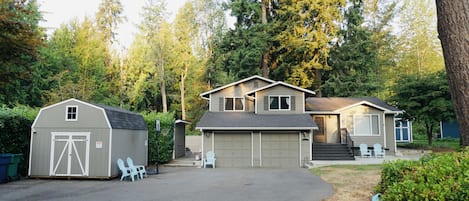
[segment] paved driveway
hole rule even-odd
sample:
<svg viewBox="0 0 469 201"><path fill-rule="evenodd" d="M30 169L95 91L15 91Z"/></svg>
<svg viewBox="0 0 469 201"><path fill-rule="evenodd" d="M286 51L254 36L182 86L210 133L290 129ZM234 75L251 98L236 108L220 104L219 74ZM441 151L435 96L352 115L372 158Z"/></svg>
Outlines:
<svg viewBox="0 0 469 201"><path fill-rule="evenodd" d="M117 179L109 181L83 180L50 180L26 179L0 185L0 200L4 201L11 200L19 200L23 201L32 200L36 201L45 200L87 200L113 200L137 200L184 201L188 200L203 201L254 201L258 200L269 201L288 201L292 200L299 201L319 201L333 194L332 187L319 178L309 173L307 169L226 169L222 168L212 169L184 168L174 168L166 167L161 169L159 175L151 175L145 179L134 182L121 182Z"/></svg>

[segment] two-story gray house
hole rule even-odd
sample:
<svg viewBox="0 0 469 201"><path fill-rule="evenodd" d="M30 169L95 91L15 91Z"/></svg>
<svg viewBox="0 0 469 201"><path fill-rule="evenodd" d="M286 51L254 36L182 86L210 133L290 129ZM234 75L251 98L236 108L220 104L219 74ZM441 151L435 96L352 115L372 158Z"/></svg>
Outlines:
<svg viewBox="0 0 469 201"><path fill-rule="evenodd" d="M336 145L345 147L351 154L350 159L354 159L352 154L353 140L370 144L379 143L393 152L395 148L394 133L394 117L399 111L383 102L375 99L319 98L312 97L316 94L312 91L279 81L275 81L258 76L254 76L202 93L201 97L209 102L209 110L205 113L196 126L202 133L202 157L210 150L216 153L216 167L300 167L314 159L314 147L321 147L318 145Z"/></svg>

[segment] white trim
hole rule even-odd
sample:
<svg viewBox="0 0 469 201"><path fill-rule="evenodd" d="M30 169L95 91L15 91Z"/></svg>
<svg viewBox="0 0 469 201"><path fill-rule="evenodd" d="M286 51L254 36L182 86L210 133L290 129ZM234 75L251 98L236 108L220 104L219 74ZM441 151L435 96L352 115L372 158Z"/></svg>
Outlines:
<svg viewBox="0 0 469 201"><path fill-rule="evenodd" d="M251 132L251 167L254 167L254 153L253 151L254 147L253 142L254 144L254 135L252 131Z"/></svg>
<svg viewBox="0 0 469 201"><path fill-rule="evenodd" d="M306 114L310 114L315 115L315 114L326 115L338 115L342 114L340 112L326 111L305 111Z"/></svg>
<svg viewBox="0 0 469 201"><path fill-rule="evenodd" d="M89 165L90 143L90 132L51 132L51 145L49 163L50 161L49 174L51 176L89 176ZM55 146L56 136L68 136L68 138L60 141L65 141L66 143L62 152L57 162L58 164L64 155L66 147L68 149L67 158L67 174L56 174L57 169L58 165L56 167L54 163L55 151ZM85 138L84 143L85 141L85 167L83 167L83 163L81 160L75 145L74 141L83 141L81 140L73 140L72 137L75 136L84 136ZM76 155L77 155L78 163L83 174L71 174L71 156L74 150Z"/></svg>
<svg viewBox="0 0 469 201"><path fill-rule="evenodd" d="M209 103L209 111L213 111L212 108L212 94L209 94L209 99L208 97ZM208 100L202 96L201 97L201 98L205 99Z"/></svg>
<svg viewBox="0 0 469 201"><path fill-rule="evenodd" d="M396 119L397 118L393 117L393 122L394 128L393 126L394 130L393 128L394 137L393 135L394 139L394 150L395 154L397 152L397 148L396 135L396 128L395 130L396 125L395 127ZM410 137L409 135L408 137Z"/></svg>
<svg viewBox="0 0 469 201"><path fill-rule="evenodd" d="M31 176L31 165L33 149L33 135L35 135L34 132L36 132L32 127L31 129L30 144L29 160L28 169L28 176Z"/></svg>
<svg viewBox="0 0 469 201"><path fill-rule="evenodd" d="M360 136L373 137L377 137L381 136L381 121L379 117L379 114L354 114L352 118L353 131L353 135L351 136ZM356 119L358 116L362 116L362 117L366 116L370 117L370 131L372 131L373 124L372 117L373 116L377 116L378 118L378 135L373 135L373 133L367 134L357 134L356 129Z"/></svg>
<svg viewBox="0 0 469 201"><path fill-rule="evenodd" d="M439 122L440 126L440 139L443 139L444 138L443 131L443 126L442 121Z"/></svg>
<svg viewBox="0 0 469 201"><path fill-rule="evenodd" d="M383 142L384 146L383 144L384 147L388 147L386 143L387 143L387 141L386 136L387 138L386 131L386 118L384 113L382 114L383 118L383 128L384 144ZM395 132L395 128L393 127L394 132ZM378 117L378 121L379 123L379 115ZM393 136L394 138L394 142L395 140L395 136ZM380 126L382 125L378 123L379 126Z"/></svg>
<svg viewBox="0 0 469 201"><path fill-rule="evenodd" d="M178 120L175 121L175 124L182 123L187 124L191 124L192 122L187 121L178 119Z"/></svg>
<svg viewBox="0 0 469 201"><path fill-rule="evenodd" d="M346 106L345 107L334 110L334 112L341 112L341 111L361 105L367 105L376 108L385 112L385 113L398 114L403 112L401 111L393 111L377 105L367 101L362 101Z"/></svg>
<svg viewBox="0 0 469 201"><path fill-rule="evenodd" d="M270 79L266 78L256 75L249 77L232 83L219 87L203 93L198 96L202 97L204 99L208 99L203 96L205 96L212 93L229 87L235 85L245 82L249 81L256 78L262 80L266 82L275 83L275 81Z"/></svg>
<svg viewBox="0 0 469 201"><path fill-rule="evenodd" d="M302 112L305 113L306 104L305 93L302 93L302 104L303 102Z"/></svg>
<svg viewBox="0 0 469 201"><path fill-rule="evenodd" d="M266 89L279 85L281 85L295 89L299 91L300 91L314 95L317 94L313 91L312 91L299 87L283 82L279 81L276 82L271 84L270 84L260 88L249 91L245 93L246 95L254 93Z"/></svg>
<svg viewBox="0 0 469 201"><path fill-rule="evenodd" d="M201 149L201 156L202 164L201 164L203 167L204 156L205 152L204 154L204 139L205 135L203 130L201 129L200 128L201 134L201 139L202 137L201 142L201 146L202 144Z"/></svg>
<svg viewBox="0 0 469 201"><path fill-rule="evenodd" d="M78 105L66 105L65 110L65 121L78 121L78 109L79 109ZM68 117L69 113L68 109L69 111L69 108L75 108L76 112L75 110L75 118L73 119L69 119Z"/></svg>
<svg viewBox="0 0 469 201"><path fill-rule="evenodd" d="M317 127L196 127L196 129L215 130L309 130L313 129L315 130L319 128Z"/></svg>
<svg viewBox="0 0 469 201"><path fill-rule="evenodd" d="M109 134L108 149L109 149L108 170L108 175L110 178L112 174L111 170L112 164L112 144L113 140L112 142L113 136L113 130L111 127ZM147 134L147 138L148 140L148 136Z"/></svg>
<svg viewBox="0 0 469 201"><path fill-rule="evenodd" d="M279 111L291 111L291 95L268 95L268 111L276 112ZM278 99L278 105L279 109L271 109L271 105L270 100L271 97L277 97ZM282 105L281 102L281 98L283 97L287 97L288 109L282 109L281 106Z"/></svg>
<svg viewBox="0 0 469 201"><path fill-rule="evenodd" d="M300 131L298 132L299 148L299 167L301 167L302 157L302 131Z"/></svg>
<svg viewBox="0 0 469 201"><path fill-rule="evenodd" d="M245 111L245 103L246 105L245 97L231 96L224 96L223 99L223 112L241 112ZM229 98L233 99L233 110L226 110L226 99ZM235 109L236 107L236 99L242 99L242 104L243 108L241 110L237 110Z"/></svg>
<svg viewBox="0 0 469 201"><path fill-rule="evenodd" d="M212 142L211 147L211 151L214 152L215 152L214 142L215 144L214 140L215 136L215 132L213 130L212 132L212 136L211 134L212 141L211 139Z"/></svg>
<svg viewBox="0 0 469 201"><path fill-rule="evenodd" d="M259 153L260 159L259 157L260 162L259 167L262 167L262 132L259 132L259 141L260 139L259 148Z"/></svg>

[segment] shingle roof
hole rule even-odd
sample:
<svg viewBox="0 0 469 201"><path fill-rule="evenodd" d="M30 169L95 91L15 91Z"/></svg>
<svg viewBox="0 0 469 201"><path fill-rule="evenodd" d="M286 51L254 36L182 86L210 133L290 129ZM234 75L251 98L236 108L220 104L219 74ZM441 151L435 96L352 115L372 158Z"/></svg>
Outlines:
<svg viewBox="0 0 469 201"><path fill-rule="evenodd" d="M141 115L124 109L107 106L96 104L92 104L96 106L104 109L107 117L110 123L112 128L117 129L142 130L147 130L147 126L146 123Z"/></svg>
<svg viewBox="0 0 469 201"><path fill-rule="evenodd" d="M378 107L384 110L391 112L402 112L397 108L392 106L381 100L377 98L372 97L358 98L344 98L340 97L320 98L312 97L306 99L306 105L305 110L315 112L313 111L322 112L334 112L353 105L362 103L363 104L367 104L373 107Z"/></svg>
<svg viewBox="0 0 469 201"><path fill-rule="evenodd" d="M309 114L293 114L271 115L261 115L248 112L206 112L197 124L196 128L201 129L218 129L241 130L248 130L252 129L257 130L302 130L317 129L317 126L314 122Z"/></svg>

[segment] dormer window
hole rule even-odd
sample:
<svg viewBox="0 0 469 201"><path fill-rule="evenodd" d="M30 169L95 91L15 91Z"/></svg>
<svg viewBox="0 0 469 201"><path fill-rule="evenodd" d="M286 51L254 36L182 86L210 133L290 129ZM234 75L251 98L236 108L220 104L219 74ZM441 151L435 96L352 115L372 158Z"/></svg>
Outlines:
<svg viewBox="0 0 469 201"><path fill-rule="evenodd" d="M77 111L78 106L72 105L70 106L66 106L66 121L77 121L78 109Z"/></svg>
<svg viewBox="0 0 469 201"><path fill-rule="evenodd" d="M240 97L225 97L224 100L224 110L227 111L244 111L244 98Z"/></svg>
<svg viewBox="0 0 469 201"><path fill-rule="evenodd" d="M291 109L290 105L290 96L286 96L281 95L277 96L269 96L269 110L273 111L278 110L289 110Z"/></svg>

